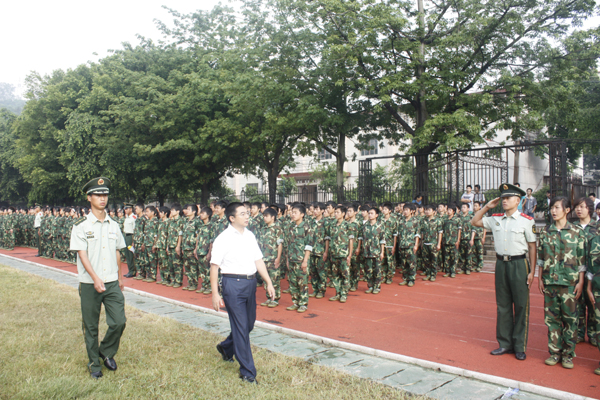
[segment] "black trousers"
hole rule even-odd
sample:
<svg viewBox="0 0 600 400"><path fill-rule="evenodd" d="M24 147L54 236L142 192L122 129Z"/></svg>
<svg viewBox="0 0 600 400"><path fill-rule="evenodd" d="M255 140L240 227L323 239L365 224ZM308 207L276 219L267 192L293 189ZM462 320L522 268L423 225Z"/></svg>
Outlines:
<svg viewBox="0 0 600 400"><path fill-rule="evenodd" d="M240 279L222 276L222 286L223 298L229 317L231 328L231 333L221 344L226 354L231 357L233 354L240 364L240 375L256 378L256 371L250 345L250 333L253 329L256 318L256 292L257 284L256 279Z"/></svg>

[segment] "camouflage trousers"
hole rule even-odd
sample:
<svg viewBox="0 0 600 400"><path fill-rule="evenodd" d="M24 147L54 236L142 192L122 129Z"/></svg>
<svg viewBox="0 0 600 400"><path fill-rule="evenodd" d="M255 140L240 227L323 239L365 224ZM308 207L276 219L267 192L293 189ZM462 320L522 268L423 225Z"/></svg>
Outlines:
<svg viewBox="0 0 600 400"><path fill-rule="evenodd" d="M350 286L350 282L349 278L350 274L350 267L347 262L347 258L332 258L331 262L332 266L332 279L336 294L343 297L347 297Z"/></svg>
<svg viewBox="0 0 600 400"><path fill-rule="evenodd" d="M145 267L145 275L147 279L156 280L157 276L157 270L158 258L157 253L152 251L152 247L146 246L145 253L146 264Z"/></svg>
<svg viewBox="0 0 600 400"><path fill-rule="evenodd" d="M596 321L595 308L590 299L586 290L588 282L587 277L584 284L584 290L578 301L577 307L578 311L578 337L585 340L586 332L589 339L596 338L597 330L596 326L598 322Z"/></svg>
<svg viewBox="0 0 600 400"><path fill-rule="evenodd" d="M265 261L265 265L268 273L273 285L275 292L275 299L271 299L267 291L267 298L267 299L272 300L278 301L281 296L280 281L279 272L279 268L275 268L275 260L270 261ZM265 282L262 284L266 292L267 290L267 283Z"/></svg>
<svg viewBox="0 0 600 400"><path fill-rule="evenodd" d="M198 282L200 285L200 280L202 281L201 286L202 289L211 289L210 280L210 268L209 264L208 255L204 254L205 255L198 255L197 266L198 264Z"/></svg>
<svg viewBox="0 0 600 400"><path fill-rule="evenodd" d="M471 253L471 269L474 270L479 271L483 269L483 245L481 239L475 239L474 242Z"/></svg>
<svg viewBox="0 0 600 400"><path fill-rule="evenodd" d="M469 240L463 240L461 239L458 251L458 271L462 270L464 272L471 271L472 266L471 263L472 253L472 249L469 243Z"/></svg>
<svg viewBox="0 0 600 400"><path fill-rule="evenodd" d="M182 258L177 253L174 248L169 248L168 250L167 265L169 273L169 277L171 278L171 282L181 285L183 279L182 266Z"/></svg>
<svg viewBox="0 0 600 400"><path fill-rule="evenodd" d="M293 301L295 305L302 306L308 306L308 270L305 274L301 267L302 261L295 262L293 261L289 261L288 274L288 280L290 287L290 293Z"/></svg>
<svg viewBox="0 0 600 400"><path fill-rule="evenodd" d="M353 255L351 259L350 272L349 281L351 289L352 288L357 288L360 275L361 271L362 263L359 263L359 256L357 256Z"/></svg>
<svg viewBox="0 0 600 400"><path fill-rule="evenodd" d="M157 254L158 268L161 280L161 281L165 281L170 282L170 280L168 258L167 254L166 249L157 249Z"/></svg>
<svg viewBox="0 0 600 400"><path fill-rule="evenodd" d="M13 250L15 245L15 236L14 229L12 233L11 232L7 230L5 233L4 237L5 239L4 243L4 247L9 250Z"/></svg>
<svg viewBox="0 0 600 400"><path fill-rule="evenodd" d="M309 269L312 288L314 293L320 293L324 294L326 291L327 276L327 272L325 268L325 263L323 260L323 255L315 255L311 254L309 261Z"/></svg>
<svg viewBox="0 0 600 400"><path fill-rule="evenodd" d="M382 277L380 265L380 260L377 256L377 258L365 258L365 271L367 282L368 287L375 289L380 289L381 285Z"/></svg>
<svg viewBox="0 0 600 400"><path fill-rule="evenodd" d="M383 261L381 263L381 271L383 280L392 280L396 270L395 263L395 257L392 253L393 247L385 247L385 253Z"/></svg>
<svg viewBox="0 0 600 400"><path fill-rule="evenodd" d="M593 289L593 293L595 300L595 310L594 308L595 316L595 320L596 324L595 326L595 330L597 345L597 346L600 351L600 290Z"/></svg>
<svg viewBox="0 0 600 400"><path fill-rule="evenodd" d="M421 245L418 250L416 255L417 257L417 270L425 272L424 262L424 258L423 253Z"/></svg>
<svg viewBox="0 0 600 400"><path fill-rule="evenodd" d="M456 273L456 265L458 261L458 250L454 244L447 244L443 246L446 255L445 258L445 262L443 265L443 269L445 273L454 274Z"/></svg>
<svg viewBox="0 0 600 400"><path fill-rule="evenodd" d="M415 279L417 262L417 256L413 251L413 247L407 248L401 248L398 250L399 262L398 266L401 270L404 279L407 283L412 282L414 283Z"/></svg>
<svg viewBox="0 0 600 400"><path fill-rule="evenodd" d="M422 248L423 260L423 269L427 277L431 278L435 278L437 273L437 256L438 252L435 244L431 245L426 245L424 244Z"/></svg>
<svg viewBox="0 0 600 400"><path fill-rule="evenodd" d="M194 250L183 250L182 254L182 258L183 268L187 277L189 287L198 287L198 264L196 259L194 255Z"/></svg>
<svg viewBox="0 0 600 400"><path fill-rule="evenodd" d="M438 253L437 258L437 266L438 264L440 270L445 270L445 267L447 260L446 246L442 244L441 249Z"/></svg>
<svg viewBox="0 0 600 400"><path fill-rule="evenodd" d="M575 352L577 329L577 301L575 298L573 286L546 285L544 292L544 299L545 321L548 328L548 346L550 355L560 355L568 357L575 357Z"/></svg>
<svg viewBox="0 0 600 400"><path fill-rule="evenodd" d="M136 249L135 258L136 270L138 274L138 276L146 277L147 255L147 250L145 247L142 251L142 247L141 245Z"/></svg>
<svg viewBox="0 0 600 400"><path fill-rule="evenodd" d="M43 246L43 256L49 258L51 258L53 254L52 241L52 237L47 235L43 235L45 236L42 238Z"/></svg>

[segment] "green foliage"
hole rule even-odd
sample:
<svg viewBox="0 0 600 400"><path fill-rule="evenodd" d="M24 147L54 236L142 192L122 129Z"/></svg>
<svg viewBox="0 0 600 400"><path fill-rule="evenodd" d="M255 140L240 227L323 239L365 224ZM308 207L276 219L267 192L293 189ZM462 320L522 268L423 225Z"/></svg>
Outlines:
<svg viewBox="0 0 600 400"><path fill-rule="evenodd" d="M297 183L294 177L283 177L278 186L278 194L285 197L289 196L293 193L297 192L298 190Z"/></svg>
<svg viewBox="0 0 600 400"><path fill-rule="evenodd" d="M0 109L4 108L18 116L21 112L26 102L24 99L18 97L15 93L15 86L11 84L7 83L0 82Z"/></svg>
<svg viewBox="0 0 600 400"><path fill-rule="evenodd" d="M335 193L337 188L337 179L336 164L332 163L317 163L314 167L311 173L311 179L316 182L317 182L319 190L324 191Z"/></svg>

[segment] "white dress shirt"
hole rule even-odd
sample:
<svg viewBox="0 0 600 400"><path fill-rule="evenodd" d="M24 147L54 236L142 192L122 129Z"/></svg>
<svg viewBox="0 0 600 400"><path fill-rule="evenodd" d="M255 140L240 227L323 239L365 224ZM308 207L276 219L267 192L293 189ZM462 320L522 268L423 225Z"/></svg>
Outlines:
<svg viewBox="0 0 600 400"><path fill-rule="evenodd" d="M257 272L255 261L262 259L263 256L254 234L245 227L243 234L241 233L230 224L215 240L213 244L210 263L215 264L219 266L222 274L229 274L250 275Z"/></svg>

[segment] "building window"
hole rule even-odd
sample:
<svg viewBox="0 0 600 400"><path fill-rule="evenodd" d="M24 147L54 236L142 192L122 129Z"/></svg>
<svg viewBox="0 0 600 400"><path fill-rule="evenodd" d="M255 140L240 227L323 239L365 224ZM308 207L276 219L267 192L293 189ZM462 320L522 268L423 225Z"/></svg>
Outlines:
<svg viewBox="0 0 600 400"><path fill-rule="evenodd" d="M372 139L370 140L369 140L368 144L370 148L366 150L361 150L361 156L376 155L378 154L378 143L376 139Z"/></svg>
<svg viewBox="0 0 600 400"><path fill-rule="evenodd" d="M258 192L258 183L249 183L247 184L246 185L246 191L248 191L249 190Z"/></svg>
<svg viewBox="0 0 600 400"><path fill-rule="evenodd" d="M327 160L332 159L332 154L327 151L328 150L322 149L318 152L319 159L322 160Z"/></svg>

